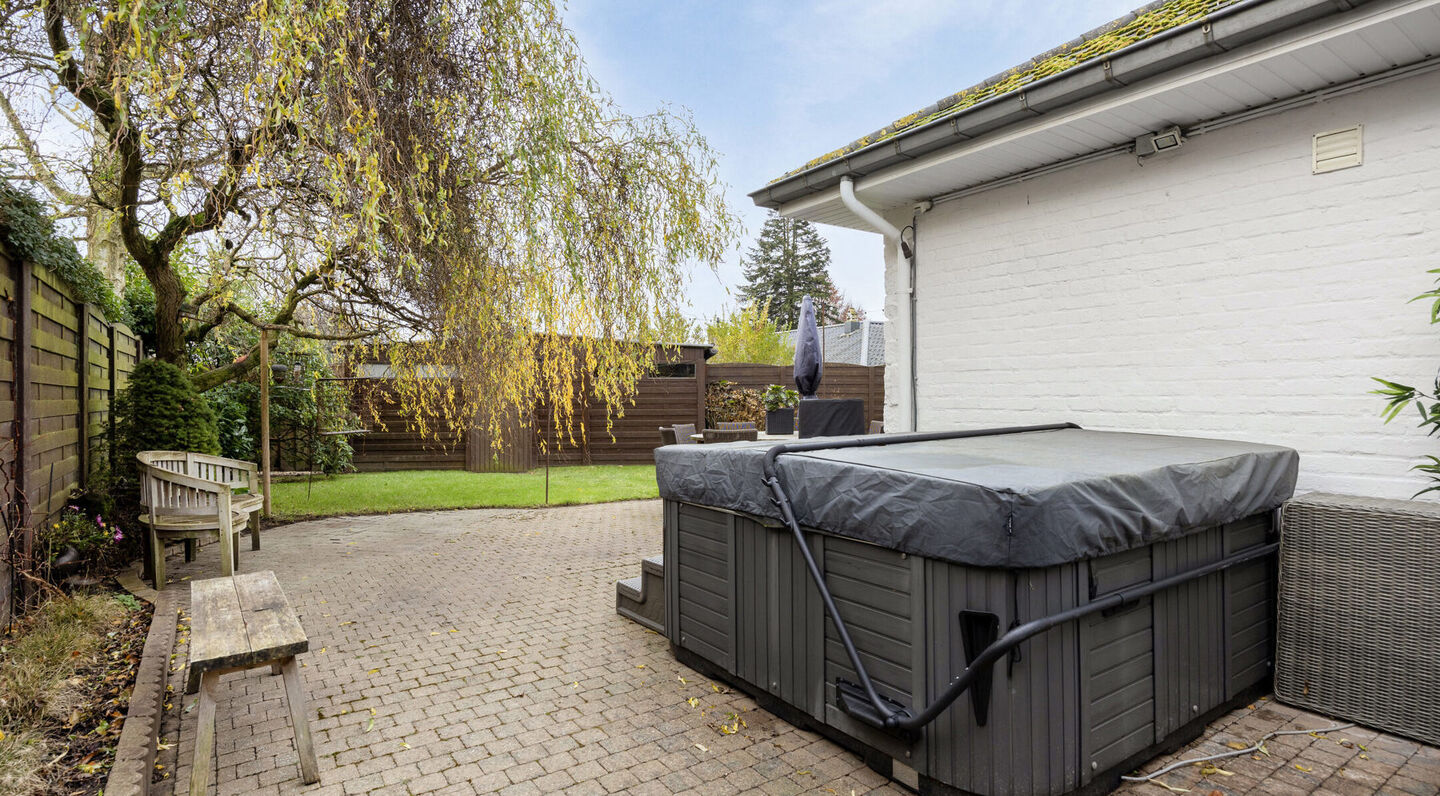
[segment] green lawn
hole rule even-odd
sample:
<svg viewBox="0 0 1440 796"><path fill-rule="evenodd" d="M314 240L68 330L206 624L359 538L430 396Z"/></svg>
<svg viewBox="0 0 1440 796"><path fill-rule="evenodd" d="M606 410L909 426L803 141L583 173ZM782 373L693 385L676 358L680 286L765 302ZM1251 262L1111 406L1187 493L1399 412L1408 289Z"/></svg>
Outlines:
<svg viewBox="0 0 1440 796"><path fill-rule="evenodd" d="M400 512L420 510L496 507L525 507L545 505L545 471L541 469L525 473L472 473L460 471L404 471L349 474L332 477L276 483L271 487L275 520L288 521L325 516ZM551 467L549 501L550 505L593 503L658 497L654 465Z"/></svg>

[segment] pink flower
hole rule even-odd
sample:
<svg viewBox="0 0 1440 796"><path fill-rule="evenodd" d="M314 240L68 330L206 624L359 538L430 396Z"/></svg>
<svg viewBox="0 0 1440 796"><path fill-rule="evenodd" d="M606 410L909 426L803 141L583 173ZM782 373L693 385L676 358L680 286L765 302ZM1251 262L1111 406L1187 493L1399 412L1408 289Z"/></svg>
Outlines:
<svg viewBox="0 0 1440 796"><path fill-rule="evenodd" d="M115 542L119 542L123 540L124 536L121 530L117 528L114 533L113 537Z"/></svg>
<svg viewBox="0 0 1440 796"><path fill-rule="evenodd" d="M105 523L101 515L96 515L95 520L99 527L105 527Z"/></svg>

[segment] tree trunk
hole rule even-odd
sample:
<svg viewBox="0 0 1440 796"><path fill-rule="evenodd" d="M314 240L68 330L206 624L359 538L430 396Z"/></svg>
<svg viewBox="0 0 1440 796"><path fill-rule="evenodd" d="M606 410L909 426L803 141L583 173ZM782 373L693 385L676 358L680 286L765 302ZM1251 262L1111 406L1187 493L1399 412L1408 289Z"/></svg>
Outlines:
<svg viewBox="0 0 1440 796"><path fill-rule="evenodd" d="M118 213L92 204L86 210L86 234L87 256L99 269L117 295L124 294L127 252L119 228L121 221Z"/></svg>
<svg viewBox="0 0 1440 796"><path fill-rule="evenodd" d="M155 296L155 321L156 355L160 360L183 366L185 362L185 346L183 320L180 313L185 297L185 292L177 274L172 268L162 266L148 274Z"/></svg>

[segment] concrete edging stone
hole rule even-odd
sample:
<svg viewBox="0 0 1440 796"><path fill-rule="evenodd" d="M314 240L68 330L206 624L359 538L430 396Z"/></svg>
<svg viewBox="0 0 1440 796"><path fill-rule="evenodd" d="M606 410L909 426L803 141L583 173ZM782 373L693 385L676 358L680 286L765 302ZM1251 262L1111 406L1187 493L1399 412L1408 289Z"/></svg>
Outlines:
<svg viewBox="0 0 1440 796"><path fill-rule="evenodd" d="M109 796L144 796L149 793L163 715L170 658L174 646L178 621L176 591L166 591L155 595L153 619L143 649L141 661L112 767L103 792Z"/></svg>

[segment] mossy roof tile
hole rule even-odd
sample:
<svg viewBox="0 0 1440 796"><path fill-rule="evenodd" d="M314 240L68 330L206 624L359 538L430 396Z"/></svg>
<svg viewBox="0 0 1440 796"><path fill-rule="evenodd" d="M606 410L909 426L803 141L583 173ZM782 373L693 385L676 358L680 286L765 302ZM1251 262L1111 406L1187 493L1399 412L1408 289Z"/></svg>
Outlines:
<svg viewBox="0 0 1440 796"><path fill-rule="evenodd" d="M842 157L906 131L955 114L986 100L1018 90L1040 79L1064 72L1096 58L1109 55L1171 29L1200 19L1240 0L1159 0L1033 58L1022 64L949 96L930 106L903 117L840 148L820 156L778 178L776 182Z"/></svg>

